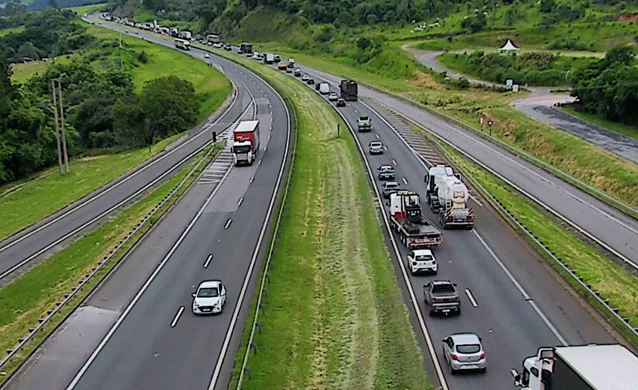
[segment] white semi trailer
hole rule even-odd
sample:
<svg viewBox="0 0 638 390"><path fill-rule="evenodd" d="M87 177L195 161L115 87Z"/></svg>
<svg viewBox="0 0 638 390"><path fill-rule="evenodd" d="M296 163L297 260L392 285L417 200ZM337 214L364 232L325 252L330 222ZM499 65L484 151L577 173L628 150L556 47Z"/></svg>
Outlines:
<svg viewBox="0 0 638 390"><path fill-rule="evenodd" d="M523 390L633 390L638 389L638 357L621 345L597 345L593 345L539 348L537 355L526 358L523 362L523 372L519 374L516 370L512 370L516 385Z"/></svg>
<svg viewBox="0 0 638 390"><path fill-rule="evenodd" d="M474 210L468 206L469 191L466 186L459 178L455 176L451 167L439 165L429 169L428 173L425 178L426 184L426 195L428 203L433 212L439 214L439 221L444 229L454 226L470 228L474 227Z"/></svg>

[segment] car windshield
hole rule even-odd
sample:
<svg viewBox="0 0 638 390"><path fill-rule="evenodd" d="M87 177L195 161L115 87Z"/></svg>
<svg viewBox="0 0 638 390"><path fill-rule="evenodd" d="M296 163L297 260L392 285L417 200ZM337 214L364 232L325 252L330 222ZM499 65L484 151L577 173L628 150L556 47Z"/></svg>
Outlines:
<svg viewBox="0 0 638 390"><path fill-rule="evenodd" d="M393 167L389 166L381 166L380 169L382 172L386 172L393 171Z"/></svg>
<svg viewBox="0 0 638 390"><path fill-rule="evenodd" d="M471 354L479 352L481 348L479 344L464 344L460 345L457 345L456 350L457 348L457 352L465 354Z"/></svg>
<svg viewBox="0 0 638 390"><path fill-rule="evenodd" d="M198 297L217 297L219 296L219 292L217 287L203 287L205 288L200 288L198 292Z"/></svg>
<svg viewBox="0 0 638 390"><path fill-rule="evenodd" d="M435 293L448 293L452 294L455 293L455 290L453 286L451 285L445 284L447 285L434 285L432 291Z"/></svg>
<svg viewBox="0 0 638 390"><path fill-rule="evenodd" d="M381 147L382 145L383 144L376 142L374 142L369 145L372 147Z"/></svg>
<svg viewBox="0 0 638 390"><path fill-rule="evenodd" d="M386 183L385 187L387 188L385 189L394 189L399 187L398 183Z"/></svg>
<svg viewBox="0 0 638 390"><path fill-rule="evenodd" d="M235 153L246 153L250 151L251 150L251 146L249 145L245 145L243 146L235 146L234 149Z"/></svg>
<svg viewBox="0 0 638 390"><path fill-rule="evenodd" d="M434 258L430 255L419 255L421 256L417 256L416 259L418 261L428 261L433 259Z"/></svg>

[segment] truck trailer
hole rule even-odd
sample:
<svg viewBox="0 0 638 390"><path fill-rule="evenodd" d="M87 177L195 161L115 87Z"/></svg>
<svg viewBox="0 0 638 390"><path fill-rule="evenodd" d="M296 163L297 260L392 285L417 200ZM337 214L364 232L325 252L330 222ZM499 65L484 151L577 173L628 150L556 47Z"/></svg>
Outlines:
<svg viewBox="0 0 638 390"><path fill-rule="evenodd" d="M273 53L265 53L264 56L264 63L269 64L271 64L275 62L274 55Z"/></svg>
<svg viewBox="0 0 638 390"><path fill-rule="evenodd" d="M233 133L233 143L230 151L233 153L235 166L242 165L252 165L257 155L259 147L259 120L254 120L252 121L241 121L235 129Z"/></svg>
<svg viewBox="0 0 638 390"><path fill-rule="evenodd" d="M341 98L347 101L356 101L358 98L358 87L356 82L352 80L341 80L340 85L340 90Z"/></svg>
<svg viewBox="0 0 638 390"><path fill-rule="evenodd" d="M393 229L399 234L401 242L409 249L422 249L440 245L442 241L441 232L430 223L422 214L419 194L412 191L400 191L390 195L390 222Z"/></svg>
<svg viewBox="0 0 638 390"><path fill-rule="evenodd" d="M470 228L474 227L474 214L473 209L468 206L469 191L463 182L453 174L453 168L439 165L429 169L428 173L425 178L426 182L426 197L431 210L439 215L439 221L444 229L454 226Z"/></svg>
<svg viewBox="0 0 638 390"><path fill-rule="evenodd" d="M252 44L244 42L245 43L241 43L240 46L239 53L242 54L252 54L253 52Z"/></svg>
<svg viewBox="0 0 638 390"><path fill-rule="evenodd" d="M175 39L175 47L184 50L190 50L190 42L186 40L180 39Z"/></svg>
<svg viewBox="0 0 638 390"><path fill-rule="evenodd" d="M621 345L593 345L539 348L537 355L526 358L523 362L523 371L520 375L516 370L512 370L515 385L524 390L633 390L638 389L638 357Z"/></svg>

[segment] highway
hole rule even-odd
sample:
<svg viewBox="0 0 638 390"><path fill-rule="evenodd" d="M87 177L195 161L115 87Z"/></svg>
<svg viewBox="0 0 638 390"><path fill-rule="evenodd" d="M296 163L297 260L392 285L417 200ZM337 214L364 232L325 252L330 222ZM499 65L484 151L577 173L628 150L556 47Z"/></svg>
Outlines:
<svg viewBox="0 0 638 390"><path fill-rule="evenodd" d="M281 187L291 141L290 117L281 97L257 76L230 61L214 57L209 60L222 69L239 89L244 91L254 104L255 111L248 110L244 119L255 117L260 120L261 144L256 163L249 167L230 167L227 162L216 162L209 170L226 167L220 180L212 181L202 178L153 230L79 310L71 316L9 382L6 389L205 389L226 388L257 275L268 238L268 227ZM207 279L221 279L228 289L228 300L222 315L195 317L191 311L191 296L199 282ZM190 54L204 59L203 52L192 50Z"/></svg>
<svg viewBox="0 0 638 390"><path fill-rule="evenodd" d="M638 268L638 221L568 183L473 133L443 119L425 110L390 95L359 85L359 94L395 111L426 128L454 145L538 200L588 234L633 268ZM338 85L340 78L320 71L302 68L322 79Z"/></svg>
<svg viewBox="0 0 638 390"><path fill-rule="evenodd" d="M410 276L403 267L408 252L398 240L398 234L388 241L389 246L398 250L397 272L399 280L406 279L408 298L412 293L417 300L416 307L426 326L422 328L418 321L414 320L414 327L429 335L432 347L425 338L421 339L426 361L429 351L436 353L439 368L429 367L431 378L443 376L449 389L513 389L513 380L509 372L513 368L520 369L523 358L534 354L539 346L596 343L612 343L616 341L602 324L587 310L579 299L570 294L545 263L501 218L486 202L472 202L476 218L475 230L443 230L443 244L433 251L440 265L437 276ZM372 133L355 133L373 174L382 163L395 165L396 180L403 188L420 192L425 215L432 221L438 220L425 203L424 175L427 167L411 150L367 100L348 103L345 108L337 108L352 127L356 129L356 119L361 115L372 117L373 129ZM487 374L470 373L451 376L448 365L441 356L443 338L454 332L475 332L482 338L488 359ZM429 317L423 301L422 287L428 280L447 279L455 282L462 296L462 315L449 317L443 316ZM387 148L383 155L370 156L367 146L373 140L380 140ZM309 69L302 69L317 79L326 80ZM375 178L374 183L381 192L381 181ZM383 201L383 212L388 212L387 201ZM335 82L331 90L339 91ZM405 303L410 307L413 303L409 300Z"/></svg>
<svg viewBox="0 0 638 390"><path fill-rule="evenodd" d="M210 140L212 131L220 133L236 120L251 102L251 96L243 89L237 89L226 106L221 109L219 117L212 118L196 129L186 141L169 151L158 154L155 158L72 204L0 243L0 281L11 279L16 271L21 271L28 266L30 262L41 259L62 248L66 243L79 236L103 220L122 206L141 196L147 189L152 188L206 143Z"/></svg>

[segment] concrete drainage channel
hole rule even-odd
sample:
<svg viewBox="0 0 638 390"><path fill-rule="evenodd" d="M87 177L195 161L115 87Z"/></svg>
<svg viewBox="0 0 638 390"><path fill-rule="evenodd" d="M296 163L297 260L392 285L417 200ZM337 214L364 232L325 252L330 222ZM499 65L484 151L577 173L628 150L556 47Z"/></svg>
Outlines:
<svg viewBox="0 0 638 390"><path fill-rule="evenodd" d="M93 267L91 271L82 278L78 285L73 287L61 302L57 302L54 309L48 311L45 317L39 319L36 326L29 329L28 334L18 340L17 344L12 349L6 350L7 354L0 361L0 370L2 370L37 336L42 338L35 344L28 347L33 348L12 371L8 376L5 371L0 371L0 375L5 376L1 382L6 382L19 368L55 330L73 311L78 306L101 284L99 280L89 291L81 292L108 266L113 266L109 271L102 275L100 280L104 280L115 267L114 266L121 260L143 239L153 226L180 198L183 193L195 182L203 163L209 161L216 148L210 140L204 147L209 149L179 184L174 187L167 196L148 213L125 238L118 243L106 256ZM58 316L64 309L69 310L65 316ZM43 336L41 333L46 327L46 332ZM121 251L126 248L125 253Z"/></svg>
<svg viewBox="0 0 638 390"><path fill-rule="evenodd" d="M602 297L600 293L594 290L591 285L585 283L584 278L568 267L540 238L536 236L508 210L504 206L501 201L488 192L483 186L466 171L456 158L440 147L436 148L431 143L426 141L426 137L414 133L405 122L412 123L409 119L404 118L390 109L378 104L366 102L370 105L374 105L374 109L382 113L386 119L406 143L428 164L434 164L443 163L439 156L432 160L431 155L440 156L440 150L447 160L451 161L453 165L462 171L464 175L472 184L509 223L519 231L524 233L530 242L548 258L550 259L571 278L573 283L588 294L590 298L612 318L632 335L638 339L638 329L629 323L629 319L620 315L619 309L610 306L610 302ZM459 149L432 133L428 132L438 141L446 144L479 166L502 180L504 179L487 168ZM538 202L512 183L503 180L509 185L534 202ZM413 124L427 132L428 130L417 124Z"/></svg>

